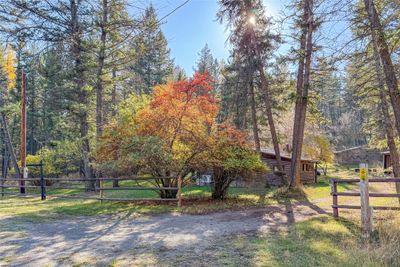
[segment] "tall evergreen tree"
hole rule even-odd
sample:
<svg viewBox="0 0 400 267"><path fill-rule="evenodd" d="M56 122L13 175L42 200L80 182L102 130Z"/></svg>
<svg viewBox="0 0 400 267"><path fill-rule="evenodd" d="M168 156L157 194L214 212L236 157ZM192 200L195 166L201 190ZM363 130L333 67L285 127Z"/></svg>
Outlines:
<svg viewBox="0 0 400 267"><path fill-rule="evenodd" d="M134 51L135 59L131 67L131 69L135 75L136 82L134 86L137 92L141 93L150 94L154 86L158 84L162 84L166 83L167 79L173 72L173 62L170 58L170 50L167 45L167 41L160 27L160 23L158 20L155 8L151 4L145 11L141 19L138 36L135 39L132 44L132 48Z"/></svg>
<svg viewBox="0 0 400 267"><path fill-rule="evenodd" d="M268 78L265 72L266 61L271 57L271 52L274 47L275 42L280 38L271 32L271 21L265 15L264 7L262 1L258 0L241 1L237 0L220 0L220 9L218 16L221 22L226 21L232 32L229 39L239 57L243 57L248 66L254 66L257 71L260 83L262 89L261 93L273 145L277 161L278 168L281 174L284 174L282 161L281 160L279 142L274 120L272 108L272 100ZM287 182L284 178L282 182ZM255 120L252 124L256 124Z"/></svg>
<svg viewBox="0 0 400 267"><path fill-rule="evenodd" d="M97 9L97 17L95 25L96 33L93 41L94 45L93 51L96 59L95 78L94 86L96 93L96 135L97 139L101 136L103 126L107 117L114 116L108 113L107 111L115 109L117 76L120 70L125 70L127 66L133 59L133 55L128 49L128 45L132 37L129 33L136 29L134 20L130 18L127 12L127 4L126 0L100 0ZM113 96L109 102L112 104L106 102L106 94L110 91ZM114 106L107 109L105 108L110 105Z"/></svg>
<svg viewBox="0 0 400 267"><path fill-rule="evenodd" d="M314 15L314 0L305 0L301 2L301 7L303 10L300 26L301 31L300 40L297 75L296 94L295 117L293 131L293 148L290 177L290 185L294 187L300 186L301 182L301 159L304 136L307 109L310 85L311 64L313 49L313 34L316 28L316 23Z"/></svg>
<svg viewBox="0 0 400 267"><path fill-rule="evenodd" d="M208 46L208 44L206 44L199 53L198 55L199 57L197 63L196 61L196 66L194 69L194 71L199 73L203 73L207 72L211 77L213 79L214 85L214 92L218 93L219 77L220 72L219 69L219 65L218 60L214 58Z"/></svg>

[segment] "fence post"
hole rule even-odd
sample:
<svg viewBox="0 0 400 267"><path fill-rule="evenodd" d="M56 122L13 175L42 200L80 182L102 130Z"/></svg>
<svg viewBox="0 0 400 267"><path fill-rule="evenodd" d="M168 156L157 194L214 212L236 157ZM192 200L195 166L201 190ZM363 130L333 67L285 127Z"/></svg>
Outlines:
<svg viewBox="0 0 400 267"><path fill-rule="evenodd" d="M372 211L369 204L369 196L368 179L367 175L368 169L368 165L366 164L360 164L360 191L361 213L361 219L362 237L367 240L370 236L372 232Z"/></svg>
<svg viewBox="0 0 400 267"><path fill-rule="evenodd" d="M103 199L102 201L104 193L103 190L103 179L99 178L99 191L101 200L101 204L103 201Z"/></svg>
<svg viewBox="0 0 400 267"><path fill-rule="evenodd" d="M334 218L338 218L339 216L339 211L337 206L338 204L338 196L336 195L337 191L337 181L336 183L335 179L331 179L331 194L333 198L333 206L332 204L333 212L333 216Z"/></svg>
<svg viewBox="0 0 400 267"><path fill-rule="evenodd" d="M182 205L182 199L181 195L182 189L182 178L180 175L178 178L178 190L177 194L178 198L178 207L181 207Z"/></svg>
<svg viewBox="0 0 400 267"><path fill-rule="evenodd" d="M2 177L1 180L1 196L4 197L4 187L5 177Z"/></svg>
<svg viewBox="0 0 400 267"><path fill-rule="evenodd" d="M40 175L41 191L41 200L46 200L46 191L45 186L46 186L43 173L43 163L41 159L40 164Z"/></svg>

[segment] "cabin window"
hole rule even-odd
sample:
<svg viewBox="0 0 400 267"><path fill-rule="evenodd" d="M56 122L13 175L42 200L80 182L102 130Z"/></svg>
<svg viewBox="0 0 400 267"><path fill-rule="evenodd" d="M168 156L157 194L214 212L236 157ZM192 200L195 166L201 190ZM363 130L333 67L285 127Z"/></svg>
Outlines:
<svg viewBox="0 0 400 267"><path fill-rule="evenodd" d="M307 172L312 170L312 168L311 164L305 163L303 163L302 166L302 171L303 171Z"/></svg>
<svg viewBox="0 0 400 267"><path fill-rule="evenodd" d="M273 171L274 173L278 173L279 171L279 169L277 165L273 165Z"/></svg>

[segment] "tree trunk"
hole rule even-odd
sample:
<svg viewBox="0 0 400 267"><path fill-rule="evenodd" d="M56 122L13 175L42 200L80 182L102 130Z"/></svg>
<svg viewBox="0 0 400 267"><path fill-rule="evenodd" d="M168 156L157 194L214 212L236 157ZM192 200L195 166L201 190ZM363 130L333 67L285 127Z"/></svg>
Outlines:
<svg viewBox="0 0 400 267"><path fill-rule="evenodd" d="M258 127L257 114L255 96L253 79L253 75L251 75L250 85L251 109L252 120L253 128L253 134L256 151L259 152L261 151L260 138L259 139Z"/></svg>
<svg viewBox="0 0 400 267"><path fill-rule="evenodd" d="M92 170L90 164L90 147L88 133L89 132L88 115L87 108L89 104L87 92L85 90L84 71L85 69L82 60L82 53L83 49L81 39L81 28L79 24L78 13L78 7L75 0L70 0L71 16L71 33L72 37L71 52L74 59L74 80L76 93L78 94L78 101L81 106L78 112L78 116L80 127L80 136L82 144L82 156L84 177L87 180L85 189L93 191L95 190L95 181L93 178Z"/></svg>
<svg viewBox="0 0 400 267"><path fill-rule="evenodd" d="M20 171L16 157L14 149L12 144L10 135L8 130L6 118L4 113L2 111L0 114L0 122L2 125L3 133L8 152L9 153L14 167L15 173L15 177L19 179L20 177ZM0 107L2 107L2 100L0 100Z"/></svg>
<svg viewBox="0 0 400 267"><path fill-rule="evenodd" d="M108 13L108 0L102 0L102 14L99 26L101 31L100 40L100 45L97 62L96 84L95 88L96 92L96 143L98 143L103 131L104 118L103 111L103 93L104 85L103 76L103 72L105 60L105 55L107 35ZM99 177L102 175L100 171L96 171L96 176ZM100 187L99 180L97 186Z"/></svg>
<svg viewBox="0 0 400 267"><path fill-rule="evenodd" d="M287 184L286 176L282 162L280 153L279 142L274 122L273 114L271 104L272 103L269 91L269 85L266 75L265 77L264 66L262 62L262 58L258 45L257 47L256 36L254 30L252 32L252 36L254 40L254 49L257 61L260 60L257 65L257 68L260 76L262 91L268 124L270 129L271 137L272 141L277 162L277 166L280 172L283 184Z"/></svg>
<svg viewBox="0 0 400 267"><path fill-rule="evenodd" d="M387 143L389 148L390 154L390 156L392 160L392 164L394 177L400 177L400 158L398 150L395 142L395 138L393 126L391 120L391 119L388 108L388 103L387 103L385 91L381 90L385 88L380 88L380 94L382 114L382 118L384 127L386 130ZM396 183L396 192L400 194L400 183Z"/></svg>
<svg viewBox="0 0 400 267"><path fill-rule="evenodd" d="M115 68L113 68L112 73L112 78L113 82L111 104L111 112L112 118L116 118L117 112L116 94L116 72ZM113 180L113 187L119 187L119 181L117 180ZM115 178L117 178L116 176Z"/></svg>
<svg viewBox="0 0 400 267"><path fill-rule="evenodd" d="M10 154L7 148L7 146L5 142L4 143L5 147L4 148L4 155L2 169L2 176L5 180L7 178L8 174L10 159Z"/></svg>
<svg viewBox="0 0 400 267"><path fill-rule="evenodd" d="M1 177L5 179L6 177L6 171L8 167L8 165L6 159L8 157L7 153L7 145L6 145L4 133L2 125L0 125L1 129L0 130L1 143L2 149L1 153L2 161Z"/></svg>
<svg viewBox="0 0 400 267"><path fill-rule="evenodd" d="M212 199L217 200L223 200L225 197L227 193L230 184L232 180L230 178L230 174L225 171L221 169L216 169L216 167L213 171L214 181L213 180L212 195Z"/></svg>
<svg viewBox="0 0 400 267"><path fill-rule="evenodd" d="M116 78L117 77L115 68L113 68L112 73L113 86L112 89L112 97L111 101L112 109L111 114L113 119L114 118L117 116L117 101L116 97L117 93Z"/></svg>
<svg viewBox="0 0 400 267"><path fill-rule="evenodd" d="M103 87L104 83L103 78L103 71L105 59L105 55L107 34L108 12L108 0L102 0L102 17L99 25L101 30L100 43L100 47L97 61L96 86L96 136L97 142L100 137L102 133L103 123Z"/></svg>
<svg viewBox="0 0 400 267"><path fill-rule="evenodd" d="M312 37L313 27L312 16L313 0L304 0L304 7L303 22L307 27L304 26L300 41L300 55L297 78L297 85L296 89L297 95L295 110L295 115L293 133L293 151L292 155L290 185L292 187L297 187L301 185L301 158L306 116L308 97L308 93L310 85L310 73L312 49Z"/></svg>
<svg viewBox="0 0 400 267"><path fill-rule="evenodd" d="M178 190L160 190L160 197L163 199L173 199L177 198L177 196Z"/></svg>
<svg viewBox="0 0 400 267"><path fill-rule="evenodd" d="M265 75L263 65L259 64L258 68L260 75L261 80L261 84L263 89L264 104L266 109L266 114L268 123L270 130L273 145L278 167L279 170L282 176L282 180L283 184L287 184L286 177L282 162L280 153L279 142L275 126L273 116L271 104L271 99L269 93L269 87L267 79Z"/></svg>
<svg viewBox="0 0 400 267"><path fill-rule="evenodd" d="M383 127L386 133L387 143L390 152L390 156L392 160L392 164L394 177L400 177L400 158L398 150L396 145L394 127L393 127L386 97L387 92L386 92L383 80L382 73L382 69L381 62L379 56L378 46L376 41L376 36L372 28L371 30L372 42L374 54L375 67L376 77L376 82L378 86L381 104L381 112ZM400 183L396 183L396 192L400 194Z"/></svg>
<svg viewBox="0 0 400 267"><path fill-rule="evenodd" d="M177 197L178 190L160 190L160 197L164 199L165 198L169 199L173 199ZM176 179L161 179L163 188L164 187L177 187L177 181L174 180Z"/></svg>
<svg viewBox="0 0 400 267"><path fill-rule="evenodd" d="M365 8L370 22L371 32L375 35L375 39L377 47L379 51L380 59L382 64L385 77L386 84L388 89L390 98L394 113L397 131L400 135L400 92L398 87L398 83L395 71L383 28L375 6L373 0L364 0Z"/></svg>

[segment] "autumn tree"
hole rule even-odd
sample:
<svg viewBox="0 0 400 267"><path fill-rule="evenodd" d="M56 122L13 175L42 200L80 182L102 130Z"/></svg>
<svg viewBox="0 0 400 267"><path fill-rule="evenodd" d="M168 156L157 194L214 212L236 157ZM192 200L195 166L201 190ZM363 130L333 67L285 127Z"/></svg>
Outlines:
<svg viewBox="0 0 400 267"><path fill-rule="evenodd" d="M215 169L218 181L222 181L221 186L217 186L216 198L223 198L226 190L233 178L246 170L251 171L261 168L262 163L257 155L248 146L242 133L227 125L222 125L215 122L218 111L218 104L212 92L212 81L207 74L195 74L192 79L178 81L158 86L154 90L153 95L149 103L138 109L135 115L126 118L107 126L96 156L98 165L105 170L118 170L127 174L150 174L156 178L155 186L162 187L177 187L178 177L187 178L196 170ZM159 190L162 198L175 198L177 190Z"/></svg>
<svg viewBox="0 0 400 267"><path fill-rule="evenodd" d="M322 167L324 175L327 175L327 169L329 164L333 163L334 158L333 149L329 140L326 135L320 134L310 134L305 136L304 153L305 156L319 161L319 165Z"/></svg>
<svg viewBox="0 0 400 267"><path fill-rule="evenodd" d="M236 178L243 177L250 175L253 173L265 173L268 169L264 163L260 159L259 155L249 144L246 139L244 134L228 125L219 125L218 127L214 127L213 129L210 148L204 155L204 160L206 168L212 169L213 173L212 198L221 200L225 198L227 192L230 185Z"/></svg>

